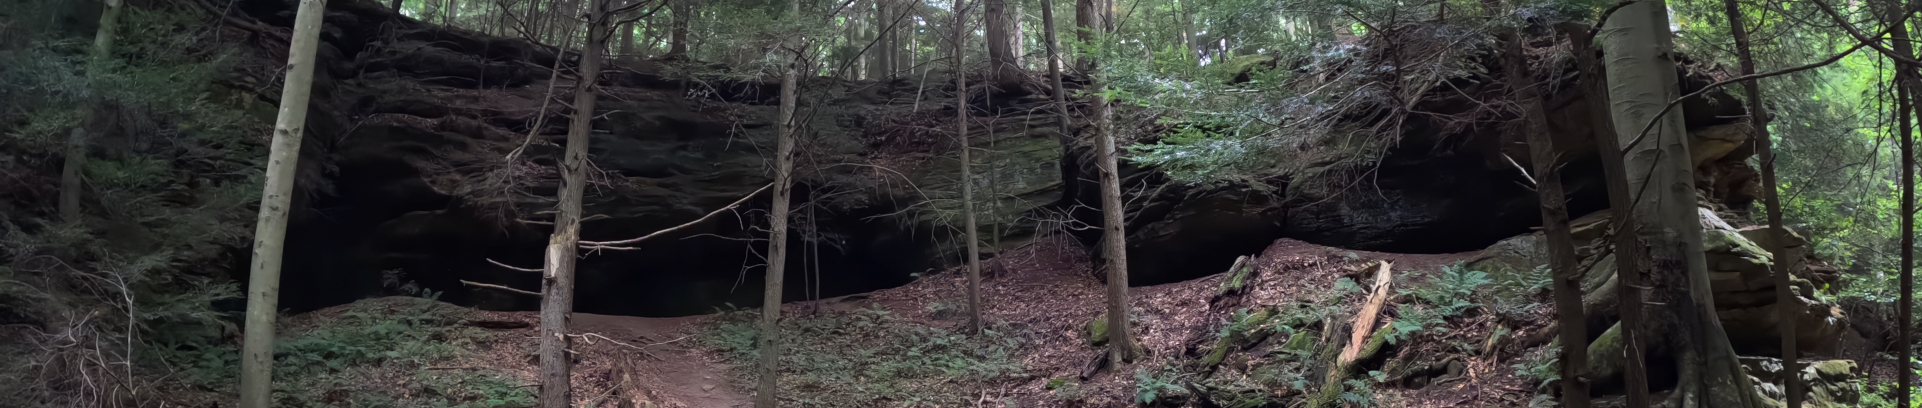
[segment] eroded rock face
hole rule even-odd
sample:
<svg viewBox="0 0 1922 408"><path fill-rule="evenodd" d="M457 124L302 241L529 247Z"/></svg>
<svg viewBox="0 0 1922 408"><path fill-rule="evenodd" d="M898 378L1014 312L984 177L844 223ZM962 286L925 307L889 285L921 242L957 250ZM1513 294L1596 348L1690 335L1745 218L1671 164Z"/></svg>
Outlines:
<svg viewBox="0 0 1922 408"><path fill-rule="evenodd" d="M1702 209L1704 248L1716 307L1724 329L1738 352L1747 355L1775 355L1779 353L1780 342L1774 280L1771 270L1774 264L1772 255L1749 238L1764 229L1733 227L1713 212ZM1805 256L1789 264L1799 312L1795 317L1798 345L1804 352L1830 354L1836 352L1837 340L1848 325L1848 319L1837 305L1819 299L1810 278L1823 279L1827 268L1811 267L1821 262L1806 257L1806 251L1793 250L1800 238L1792 235L1791 253ZM1597 262L1587 258L1599 255L1607 244L1601 241L1609 219L1605 212L1575 220L1578 252L1584 256L1582 263L1595 265L1585 272L1582 285L1593 321L1598 315L1611 321L1615 313L1613 299L1595 299L1614 296L1616 265L1612 252ZM1548 262L1542 234L1528 234L1504 240L1486 249L1469 263L1470 268L1498 273L1510 273L1545 266Z"/></svg>
<svg viewBox="0 0 1922 408"><path fill-rule="evenodd" d="M329 11L301 173L302 197L289 244L286 305L296 311L338 304L385 291L394 278L440 291L445 300L494 308L532 308L531 297L463 286L462 280L534 289L538 279L488 261L533 268L546 238L567 116L559 104L541 110L549 86L545 66L572 64L577 54L398 17L381 4L336 0ZM1137 285L1170 282L1221 272L1238 255L1254 254L1276 238L1292 237L1330 246L1405 252L1471 251L1539 224L1534 194L1508 157L1526 163L1527 149L1498 128L1445 129L1413 123L1375 170L1347 189L1304 189L1296 182L1279 191L1171 185L1151 169L1128 167L1130 272ZM852 83L826 78L804 80L811 111L796 203L788 298L838 295L892 286L958 261L958 172L949 130L955 110L952 90L905 80ZM629 239L696 219L770 183L775 88L768 82L712 80L700 83L662 76L651 61L616 61L604 78L591 137L596 184L587 190L585 239ZM995 198L977 204L983 243L1012 247L1035 235L1097 221L1098 195L1085 147L1064 146L1045 94L972 90L967 105L983 123L968 139L976 149L976 196ZM580 312L671 315L758 304L759 266L765 196L740 209L633 251L603 251L580 261ZM1566 180L1574 211L1594 210L1605 202L1580 99L1551 95L1558 146L1568 145ZM269 25L289 26L295 1L239 0L234 10ZM1691 130L1726 124L1726 107L1706 100L1685 103ZM251 81L264 101L276 97L274 69L258 69ZM571 80L557 82L553 100L571 100ZM1436 101L1421 109L1459 112L1458 101ZM509 164L501 160L524 145L525 162ZM262 39L260 55L285 45ZM1092 244L1099 234L1085 229L1076 234ZM952 84L936 71L928 84ZM1701 82L1685 75L1685 91Z"/></svg>

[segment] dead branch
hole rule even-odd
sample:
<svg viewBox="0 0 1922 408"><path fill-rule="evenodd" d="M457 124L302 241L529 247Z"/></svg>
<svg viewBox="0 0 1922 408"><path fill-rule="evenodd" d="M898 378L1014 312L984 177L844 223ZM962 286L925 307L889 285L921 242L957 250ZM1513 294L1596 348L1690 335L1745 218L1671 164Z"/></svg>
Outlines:
<svg viewBox="0 0 1922 408"><path fill-rule="evenodd" d="M1387 302L1392 279L1391 263L1387 261L1381 261L1372 290L1361 312L1357 317L1352 327L1349 344L1343 349L1337 361L1338 366L1345 366L1353 363L1368 339L1374 333L1376 319Z"/></svg>
<svg viewBox="0 0 1922 408"><path fill-rule="evenodd" d="M541 293L518 289L500 285L481 283L464 280L458 281L464 285L495 289L534 296L541 296Z"/></svg>
<svg viewBox="0 0 1922 408"><path fill-rule="evenodd" d="M737 207L753 197L773 186L773 183L769 183L734 202L713 211L695 220L676 226L651 233L641 237L631 239L615 241L582 241L580 248L587 249L631 250L638 248L620 247L616 245L626 245L636 243L695 225L705 221L720 213Z"/></svg>
<svg viewBox="0 0 1922 408"><path fill-rule="evenodd" d="M496 261L490 258L487 259L488 262L501 267L513 270L525 272L532 272L537 273L541 272L541 269L529 268L524 268L512 266Z"/></svg>

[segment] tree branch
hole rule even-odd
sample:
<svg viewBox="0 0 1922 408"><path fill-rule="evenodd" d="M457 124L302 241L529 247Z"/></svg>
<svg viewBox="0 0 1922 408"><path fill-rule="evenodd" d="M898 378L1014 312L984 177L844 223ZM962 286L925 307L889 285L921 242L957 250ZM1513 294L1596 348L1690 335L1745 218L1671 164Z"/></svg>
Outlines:
<svg viewBox="0 0 1922 408"><path fill-rule="evenodd" d="M506 286L482 283L472 282L473 281L460 280L459 282L465 285L486 288L496 289L516 293L540 297L540 293L508 287Z"/></svg>
<svg viewBox="0 0 1922 408"><path fill-rule="evenodd" d="M1683 101L1730 84L1784 75L1816 68L1832 64L1870 44L1870 41L1864 41L1843 52L1821 61L1804 65L1771 72L1746 75L1712 83L1696 91L1682 96L1668 102L1661 111L1648 121L1633 140L1623 147L1622 151L1626 152L1635 148L1661 119Z"/></svg>
<svg viewBox="0 0 1922 408"><path fill-rule="evenodd" d="M720 213L737 207L753 197L773 186L772 182L730 204L715 210L695 220L673 227L654 232L641 237L631 239L615 241L582 241L580 247L584 249L606 249L620 250L636 248L617 247L616 245L624 245L636 243L698 224Z"/></svg>

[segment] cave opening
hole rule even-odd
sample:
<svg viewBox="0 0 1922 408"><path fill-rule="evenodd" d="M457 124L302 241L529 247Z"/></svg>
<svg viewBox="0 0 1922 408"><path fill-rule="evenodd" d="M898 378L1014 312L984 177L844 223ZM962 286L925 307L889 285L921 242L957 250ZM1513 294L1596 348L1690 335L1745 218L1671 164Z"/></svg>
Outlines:
<svg viewBox="0 0 1922 408"><path fill-rule="evenodd" d="M297 314L371 297L400 295L429 296L452 303L492 310L536 311L540 305L536 296L468 285L463 280L539 292L539 274L505 268L492 262L537 269L548 235L547 229L526 227L498 228L500 217L438 193L420 181L419 171L392 156L375 156L339 161L331 192L317 195L289 227L288 251L283 264L282 308ZM761 305L766 241L765 194L736 213L724 213L680 233L651 240L634 250L587 251L576 267L576 312L672 318ZM892 208L878 206L797 214L789 235L784 300L795 301L833 297L896 287L942 267L935 227L904 225L879 215L895 212ZM584 240L609 240L635 237L664 228L658 221L596 220L584 223ZM798 186L795 202L807 202L807 188Z"/></svg>

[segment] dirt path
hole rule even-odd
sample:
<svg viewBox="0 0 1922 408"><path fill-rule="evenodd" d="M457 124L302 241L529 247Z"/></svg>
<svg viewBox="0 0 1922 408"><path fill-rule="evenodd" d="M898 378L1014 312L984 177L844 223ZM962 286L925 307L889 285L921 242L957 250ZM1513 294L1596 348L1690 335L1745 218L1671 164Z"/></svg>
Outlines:
<svg viewBox="0 0 1922 408"><path fill-rule="evenodd" d="M576 313L571 331L584 337L576 346L585 354L577 364L576 383L595 382L606 396L634 405L613 405L703 408L751 407L750 396L729 386L726 365L716 361L710 361L694 347L693 326L709 317L654 318Z"/></svg>

